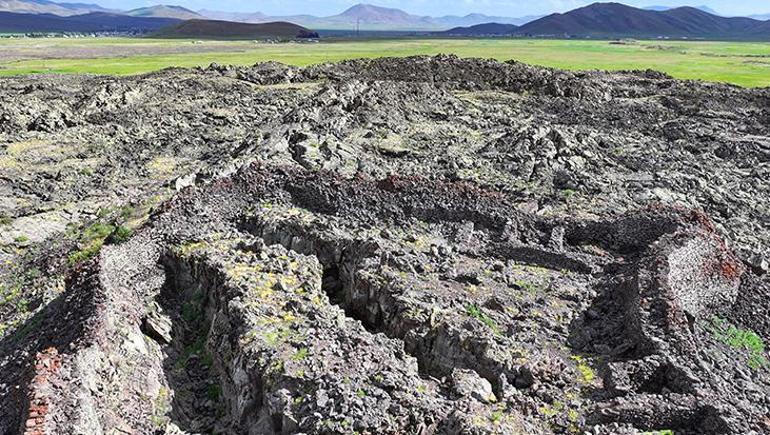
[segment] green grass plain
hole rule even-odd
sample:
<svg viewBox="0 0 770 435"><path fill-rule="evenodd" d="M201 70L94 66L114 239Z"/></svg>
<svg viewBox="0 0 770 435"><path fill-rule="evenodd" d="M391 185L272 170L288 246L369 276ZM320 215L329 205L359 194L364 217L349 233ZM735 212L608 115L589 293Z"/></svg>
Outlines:
<svg viewBox="0 0 770 435"><path fill-rule="evenodd" d="M0 76L37 73L86 73L124 75L150 72L171 66L190 67L216 62L222 64L247 65L270 60L298 66L353 58L451 53L463 57L478 57L505 60L513 59L532 64L574 70L603 70L654 69L668 73L677 78L725 82L750 87L770 87L770 44L745 42L677 41L639 41L633 44L619 45L607 41L507 39L432 39L344 40L315 43L293 43L269 44L250 41L214 41L168 40L133 38L102 38L80 39L53 38L49 39L0 39L0 64Z"/></svg>

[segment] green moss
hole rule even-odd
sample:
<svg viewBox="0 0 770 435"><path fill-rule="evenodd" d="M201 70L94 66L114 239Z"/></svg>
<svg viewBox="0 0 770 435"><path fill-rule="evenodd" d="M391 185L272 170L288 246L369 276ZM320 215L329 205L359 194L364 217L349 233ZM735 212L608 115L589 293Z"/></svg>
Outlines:
<svg viewBox="0 0 770 435"><path fill-rule="evenodd" d="M103 240L94 240L83 247L77 251L71 253L68 257L68 263L71 265L75 265L90 259L97 255L101 249L103 245Z"/></svg>
<svg viewBox="0 0 770 435"><path fill-rule="evenodd" d="M203 313L202 308L205 297L205 293L201 289L196 289L190 297L190 299L185 302L182 307L181 314L184 321L189 325L195 325L202 319Z"/></svg>
<svg viewBox="0 0 770 435"><path fill-rule="evenodd" d="M207 391L207 397L211 400L215 402L218 401L221 395L221 388L219 385L213 384L208 386Z"/></svg>
<svg viewBox="0 0 770 435"><path fill-rule="evenodd" d="M185 368L190 358L194 355L200 355L204 360L204 364L207 357L205 350L206 336L200 336L192 343L185 348L177 361L175 365L176 369L180 370Z"/></svg>
<svg viewBox="0 0 770 435"><path fill-rule="evenodd" d="M43 316L37 315L27 320L23 327L14 333L14 340L22 340L24 339L41 325ZM18 319L14 321L9 323L8 327L14 327L18 326L22 320Z"/></svg>
<svg viewBox="0 0 770 435"><path fill-rule="evenodd" d="M38 278L42 276L42 272L36 267L30 267L24 274L27 279L33 280Z"/></svg>
<svg viewBox="0 0 770 435"><path fill-rule="evenodd" d="M68 264L73 265L83 262L96 256L101 249L107 237L111 235L117 228L113 225L101 222L95 222L85 228L79 235L72 229L68 230L69 235L78 239L80 243L79 249L68 256ZM104 209L100 209L100 214Z"/></svg>

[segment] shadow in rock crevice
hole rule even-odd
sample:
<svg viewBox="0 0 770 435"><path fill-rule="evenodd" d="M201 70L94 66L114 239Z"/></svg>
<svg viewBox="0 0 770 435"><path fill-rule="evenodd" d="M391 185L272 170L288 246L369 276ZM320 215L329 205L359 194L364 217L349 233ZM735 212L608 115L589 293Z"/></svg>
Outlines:
<svg viewBox="0 0 770 435"><path fill-rule="evenodd" d="M170 421L184 431L194 433L222 433L229 425L221 396L222 390L213 362L213 358L206 346L211 326L211 319L207 313L208 295L207 283L197 281L183 263L167 258L162 262L166 272L166 281L156 301L164 314L171 322L170 343L162 343L165 356L163 363L164 375L170 391L162 392L155 405L162 411L166 411L166 415L158 418L170 418Z"/></svg>

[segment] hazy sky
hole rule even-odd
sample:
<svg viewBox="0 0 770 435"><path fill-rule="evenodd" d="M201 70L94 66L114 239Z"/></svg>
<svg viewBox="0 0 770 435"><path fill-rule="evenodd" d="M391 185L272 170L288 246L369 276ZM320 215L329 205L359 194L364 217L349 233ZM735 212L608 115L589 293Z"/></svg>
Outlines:
<svg viewBox="0 0 770 435"><path fill-rule="evenodd" d="M218 10L253 12L257 11L274 15L310 14L317 15L334 15L355 4L365 2L380 6L400 8L412 14L437 16L451 14L463 15L474 12L484 13L490 15L513 16L538 15L554 12L563 12L593 2L582 0L372 0L367 1L355 0L156 0L93 0L103 6L124 9L162 3L176 4L195 10L203 8ZM628 0L623 3L641 7L655 5L706 5L724 15L743 15L765 13L770 13L770 0L696 0L690 3L679 0Z"/></svg>

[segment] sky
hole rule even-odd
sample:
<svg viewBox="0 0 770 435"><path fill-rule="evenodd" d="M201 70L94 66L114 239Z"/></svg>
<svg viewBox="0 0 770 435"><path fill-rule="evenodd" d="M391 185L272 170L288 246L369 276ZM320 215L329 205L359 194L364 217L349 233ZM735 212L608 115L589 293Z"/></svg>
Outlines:
<svg viewBox="0 0 770 435"><path fill-rule="evenodd" d="M398 8L413 14L437 16L448 15L464 15L470 13L483 13L489 15L520 17L530 15L543 15L554 12L563 12L592 3L591 0L401 0L156 0L92 0L102 6L120 9L128 9L162 3L176 4L194 10L204 9L245 12L260 12L272 15L285 15L308 14L322 16L334 15L357 3L365 2L379 6ZM745 15L770 13L770 0L696 0L690 3L679 0L626 0L621 2L634 6L641 7L656 5L672 6L693 5L705 5L724 15Z"/></svg>

